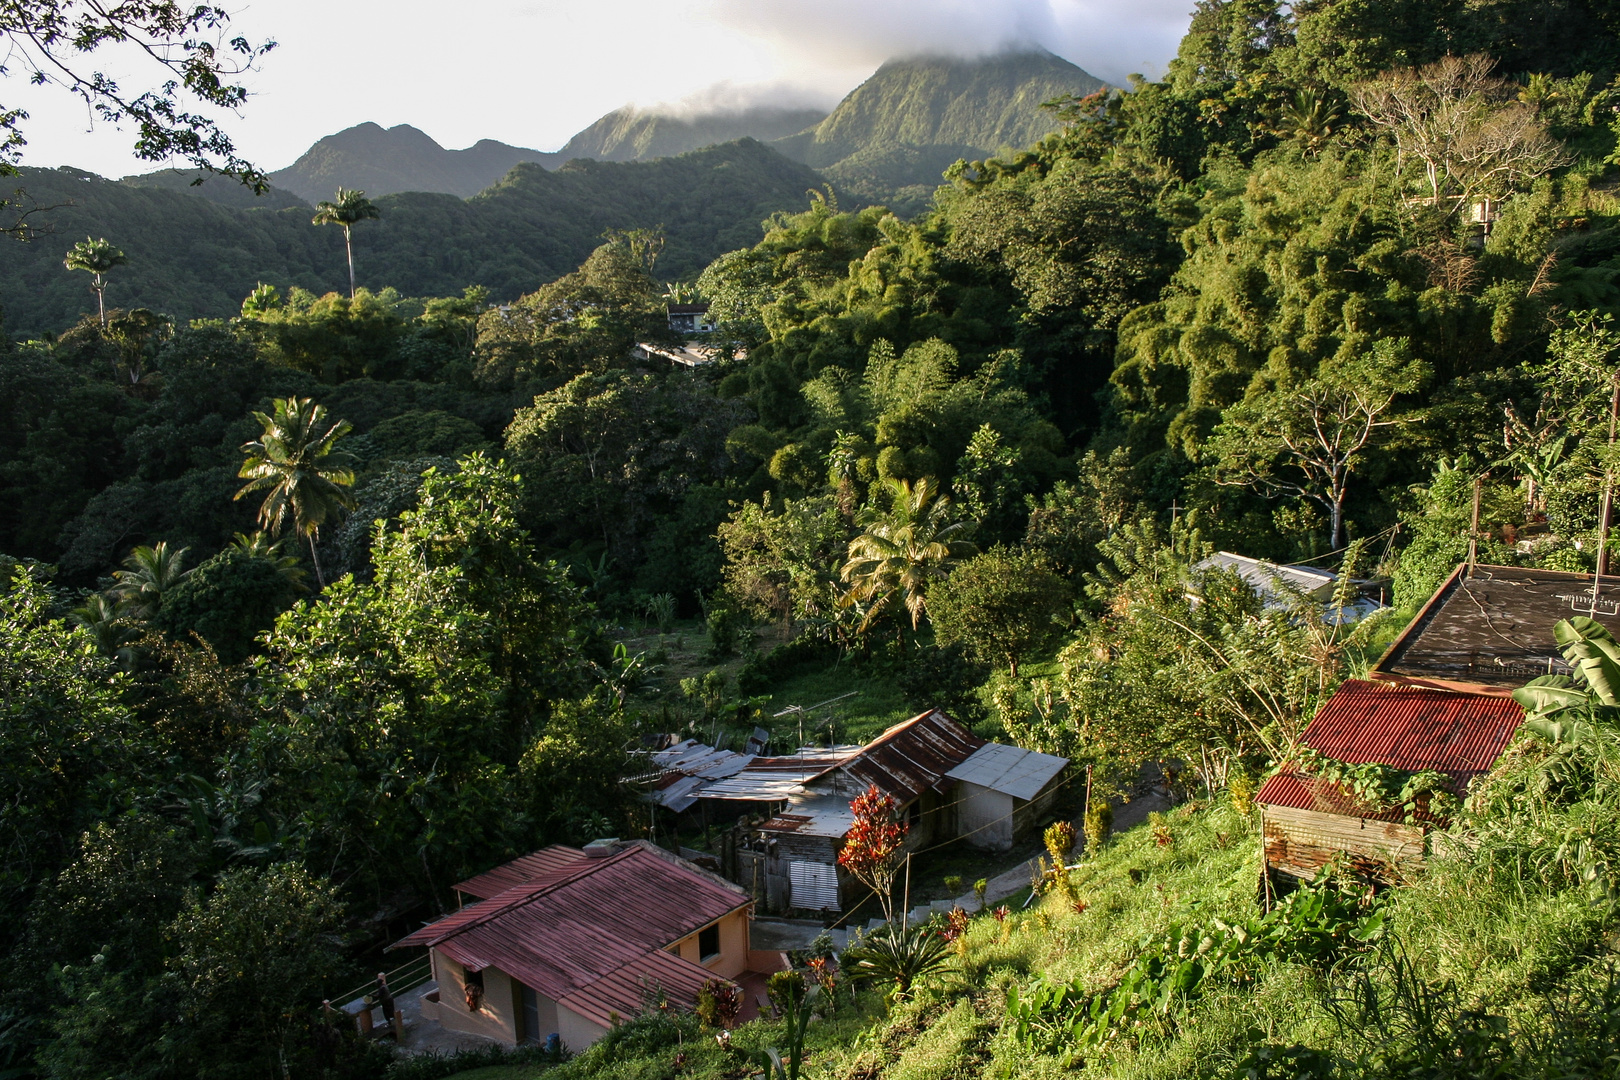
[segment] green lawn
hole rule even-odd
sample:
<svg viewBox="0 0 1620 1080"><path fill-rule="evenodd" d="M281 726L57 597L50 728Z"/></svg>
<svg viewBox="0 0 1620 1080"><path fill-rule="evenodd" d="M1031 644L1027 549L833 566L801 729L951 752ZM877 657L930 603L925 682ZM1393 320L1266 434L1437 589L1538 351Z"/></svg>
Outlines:
<svg viewBox="0 0 1620 1080"><path fill-rule="evenodd" d="M874 737L887 727L911 717L920 711L909 705L894 678L863 678L849 662L843 662L818 671L803 672L786 680L775 688L764 711L769 716L793 705L808 707L853 691L856 695L806 718L805 741L825 743L828 720L832 719L835 741L842 743L862 743ZM778 751L789 751L798 742L798 729L790 717L771 724ZM809 728L813 722L817 729L814 733Z"/></svg>

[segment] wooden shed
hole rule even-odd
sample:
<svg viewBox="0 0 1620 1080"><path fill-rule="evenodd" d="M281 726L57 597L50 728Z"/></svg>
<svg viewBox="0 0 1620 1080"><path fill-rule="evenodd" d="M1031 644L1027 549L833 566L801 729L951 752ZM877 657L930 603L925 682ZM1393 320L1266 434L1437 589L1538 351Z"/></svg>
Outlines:
<svg viewBox="0 0 1620 1080"><path fill-rule="evenodd" d="M1446 774L1454 791L1461 796L1470 780L1490 768L1522 722L1524 710L1508 697L1349 679L1318 712L1301 740L1306 747L1349 765L1375 763L1406 771L1436 770ZM1285 889L1295 882L1312 878L1325 863L1344 858L1356 872L1375 880L1391 881L1422 865L1427 852L1427 834L1444 821L1419 811L1410 825L1402 808L1368 807L1338 785L1287 766L1267 781L1257 796L1262 815L1264 870L1268 884Z"/></svg>

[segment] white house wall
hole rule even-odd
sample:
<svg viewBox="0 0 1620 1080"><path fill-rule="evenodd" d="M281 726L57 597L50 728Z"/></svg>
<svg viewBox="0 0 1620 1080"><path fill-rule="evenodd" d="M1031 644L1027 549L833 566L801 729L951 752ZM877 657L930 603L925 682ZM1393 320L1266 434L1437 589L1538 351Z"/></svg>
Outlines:
<svg viewBox="0 0 1620 1080"><path fill-rule="evenodd" d="M956 809L960 834L968 845L982 850L1003 851L1010 849L1014 841L1014 801L1012 796L975 784L962 782L957 785L956 794L959 800Z"/></svg>

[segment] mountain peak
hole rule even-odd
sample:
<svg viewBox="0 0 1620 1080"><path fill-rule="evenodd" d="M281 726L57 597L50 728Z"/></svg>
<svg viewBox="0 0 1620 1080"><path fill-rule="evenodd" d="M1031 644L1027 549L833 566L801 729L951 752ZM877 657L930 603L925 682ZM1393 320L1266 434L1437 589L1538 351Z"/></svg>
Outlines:
<svg viewBox="0 0 1620 1080"><path fill-rule="evenodd" d="M624 161L673 156L699 148L749 138L768 142L799 132L821 121L827 115L824 109L770 105L716 109L687 115L671 110L644 110L628 104L605 115L572 138L558 154L562 159L585 158L608 161Z"/></svg>
<svg viewBox="0 0 1620 1080"><path fill-rule="evenodd" d="M292 165L271 174L272 183L311 201L329 198L339 186L362 190L373 197L405 191L440 192L468 198L495 182L521 160L554 164L555 155L485 139L465 150L447 150L425 132L407 123L387 128L369 120L320 139Z"/></svg>

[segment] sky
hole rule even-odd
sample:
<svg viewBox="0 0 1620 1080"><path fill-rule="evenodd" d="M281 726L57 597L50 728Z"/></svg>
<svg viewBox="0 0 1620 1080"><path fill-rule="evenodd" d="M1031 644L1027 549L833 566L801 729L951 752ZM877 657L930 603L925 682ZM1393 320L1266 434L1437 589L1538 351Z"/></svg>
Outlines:
<svg viewBox="0 0 1620 1080"><path fill-rule="evenodd" d="M225 128L250 161L270 171L290 164L318 138L364 121L415 125L451 149L485 138L551 151L598 117L622 105L698 107L762 102L830 107L892 56L922 53L979 54L1014 44L1036 43L1108 81L1122 84L1129 73L1161 74L1188 23L1193 0L730 0L460 0L453 4L415 0L253 0L238 7L226 0L235 31L255 40L274 39L278 45L244 81L253 96ZM14 62L0 86L0 106L26 108L24 165L71 165L113 177L159 168L132 155L133 133L92 123L83 104L57 90L27 86ZM108 56L101 66L133 87L144 73L133 57Z"/></svg>

